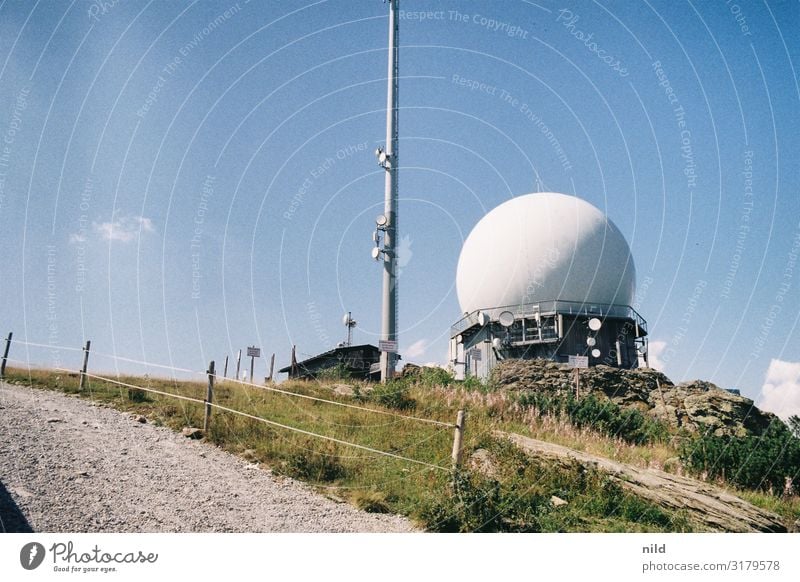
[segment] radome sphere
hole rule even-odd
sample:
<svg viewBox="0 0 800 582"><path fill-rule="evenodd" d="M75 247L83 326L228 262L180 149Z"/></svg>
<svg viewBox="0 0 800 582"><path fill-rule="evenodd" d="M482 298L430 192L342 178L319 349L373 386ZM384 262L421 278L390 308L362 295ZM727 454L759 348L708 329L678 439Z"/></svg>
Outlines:
<svg viewBox="0 0 800 582"><path fill-rule="evenodd" d="M558 193L534 193L513 198L490 211L472 230L463 245L457 268L457 291L462 312L555 300L614 305L632 305L635 291L635 268L628 244L619 229L597 208L580 198Z"/></svg>

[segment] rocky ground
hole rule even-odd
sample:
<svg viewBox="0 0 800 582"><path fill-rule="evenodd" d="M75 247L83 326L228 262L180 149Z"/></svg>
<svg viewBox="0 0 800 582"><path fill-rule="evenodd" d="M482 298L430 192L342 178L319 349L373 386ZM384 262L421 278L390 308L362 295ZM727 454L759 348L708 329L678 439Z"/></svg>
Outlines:
<svg viewBox="0 0 800 582"><path fill-rule="evenodd" d="M346 504L334 502L296 481L276 475L203 442L192 441L168 429L156 427L133 416L58 393L0 383L0 531L95 532L414 532L413 524L399 516L364 513Z"/></svg>
<svg viewBox="0 0 800 582"><path fill-rule="evenodd" d="M709 382L696 381L675 385L662 373L649 368L628 370L601 365L580 371L580 384L582 395L591 392L608 397L618 405L635 407L664 422L672 428L696 432L742 436L761 433L772 422L779 422L776 416L755 407L752 400L728 392ZM506 360L493 369L493 383L505 390L574 391L574 370L563 364L541 360Z"/></svg>
<svg viewBox="0 0 800 582"><path fill-rule="evenodd" d="M547 458L557 462L568 462L573 458L585 466L592 466L606 472L624 488L640 497L672 511L682 511L699 531L748 532L783 532L788 531L779 516L755 506L717 487L703 482L653 469L636 467L550 443L511 433L497 433L503 437L509 439L529 455Z"/></svg>

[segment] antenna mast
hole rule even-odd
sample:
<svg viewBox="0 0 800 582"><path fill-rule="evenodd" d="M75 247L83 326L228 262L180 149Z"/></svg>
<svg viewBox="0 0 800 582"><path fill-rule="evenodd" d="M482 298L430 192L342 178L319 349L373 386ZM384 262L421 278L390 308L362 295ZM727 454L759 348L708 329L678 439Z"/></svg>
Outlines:
<svg viewBox="0 0 800 582"><path fill-rule="evenodd" d="M388 0L390 9L389 21L388 80L386 150L378 150L379 163L386 170L385 181L385 205L384 210L385 224L379 227L383 232L383 253L384 264L381 339L396 347L397 339L397 286L395 246L399 240L398 231L398 59L398 34L399 22L397 16L398 0ZM396 359L396 349L381 351L381 379L384 383L393 376Z"/></svg>

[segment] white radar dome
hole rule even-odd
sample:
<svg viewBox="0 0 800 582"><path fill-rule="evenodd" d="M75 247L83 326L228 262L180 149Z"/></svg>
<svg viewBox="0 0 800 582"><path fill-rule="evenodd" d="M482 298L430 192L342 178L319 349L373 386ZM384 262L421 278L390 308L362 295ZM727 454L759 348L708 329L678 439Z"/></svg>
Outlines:
<svg viewBox="0 0 800 582"><path fill-rule="evenodd" d="M628 244L620 231L600 210L580 198L558 193L534 193L513 198L490 211L473 229L464 243L457 268L457 292L462 312L555 300L616 305L632 305L635 289L635 268Z"/></svg>

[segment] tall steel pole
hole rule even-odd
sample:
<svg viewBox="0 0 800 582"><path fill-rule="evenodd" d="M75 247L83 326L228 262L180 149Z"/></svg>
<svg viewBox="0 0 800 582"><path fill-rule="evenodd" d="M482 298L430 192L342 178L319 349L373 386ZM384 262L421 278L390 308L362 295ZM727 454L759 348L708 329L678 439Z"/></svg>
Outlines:
<svg viewBox="0 0 800 582"><path fill-rule="evenodd" d="M395 250L398 239L398 73L398 23L397 13L399 0L388 0L390 8L389 19L388 82L387 109L386 160L384 167L386 171L385 180L385 205L384 214L387 219L384 237L384 262L383 285L382 320L381 336L383 340L397 342L397 296L396 255ZM384 383L392 377L395 368L396 354L384 351L381 355L381 378Z"/></svg>

